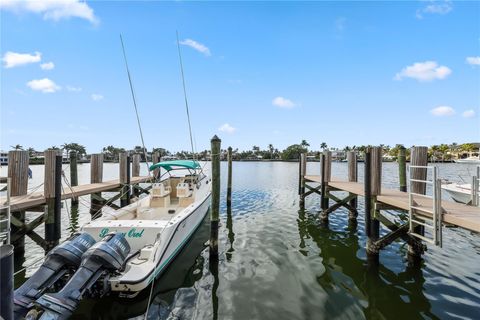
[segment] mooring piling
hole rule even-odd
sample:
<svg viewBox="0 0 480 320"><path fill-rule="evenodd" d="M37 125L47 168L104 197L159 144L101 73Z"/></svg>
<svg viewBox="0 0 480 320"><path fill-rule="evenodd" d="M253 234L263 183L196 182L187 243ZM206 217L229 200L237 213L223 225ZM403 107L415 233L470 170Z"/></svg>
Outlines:
<svg viewBox="0 0 480 320"><path fill-rule="evenodd" d="M45 221L45 251L49 251L57 245L61 237L62 229L61 223L62 223L61 217L62 211L62 156L55 150L49 150L45 152L45 178L44 191L47 214Z"/></svg>
<svg viewBox="0 0 480 320"><path fill-rule="evenodd" d="M371 147L369 150L369 165L368 163L370 174L370 196L369 219L369 233L367 241L367 254L371 255L375 260L379 253L379 249L376 243L379 238L380 230L380 224L378 218L379 213L375 204L377 200L377 196L381 195L381 186L382 164L382 148L378 147ZM364 164L367 168L367 163Z"/></svg>
<svg viewBox="0 0 480 320"><path fill-rule="evenodd" d="M160 162L161 157L159 152L154 152L152 155L152 163L155 164L159 162ZM160 177L160 169L158 168L153 171L153 176L156 180L157 179Z"/></svg>
<svg viewBox="0 0 480 320"><path fill-rule="evenodd" d="M215 135L211 140L211 148L212 170L212 193L210 216L211 223L210 244L210 251L211 255L218 256L218 229L219 225L220 183L220 160L221 144L221 140Z"/></svg>
<svg viewBox="0 0 480 320"><path fill-rule="evenodd" d="M140 176L140 165L141 155L139 154L135 154L133 155L132 156L132 172L131 176L134 177ZM135 188L133 188L133 194L134 196L138 196L140 191Z"/></svg>
<svg viewBox="0 0 480 320"><path fill-rule="evenodd" d="M227 152L228 169L227 188L227 206L230 207L231 207L232 186L232 147L228 147Z"/></svg>
<svg viewBox="0 0 480 320"><path fill-rule="evenodd" d="M357 182L358 180L358 170L357 155L355 151L351 151L347 152L348 174L348 181L351 182ZM349 219L352 220L356 220L356 219L358 215L357 206L357 197L355 196L349 201L349 205L356 210L349 209ZM349 197L350 196L354 195L351 193L349 193Z"/></svg>
<svg viewBox="0 0 480 320"><path fill-rule="evenodd" d="M411 149L410 164L411 168L408 168L411 170L410 175L411 180L410 191L415 194L419 194L426 195L426 184L427 176L428 154L428 148L419 146L417 147L412 147ZM421 246L413 245L409 245L408 250L409 259L413 262L418 261L422 255L423 251ZM418 225L413 228L415 233L423 236L425 231L423 225ZM421 181L414 181L419 180Z"/></svg>
<svg viewBox="0 0 480 320"><path fill-rule="evenodd" d="M130 169L128 153L124 152L119 154L119 181L120 179L121 189L120 206L123 207L129 204L130 197L129 186L130 179L129 174Z"/></svg>
<svg viewBox="0 0 480 320"><path fill-rule="evenodd" d="M77 156L77 153L74 151L70 151L69 155L70 165L70 186L78 186ZM71 200L71 204L74 205L78 205L78 198L74 196Z"/></svg>
<svg viewBox="0 0 480 320"><path fill-rule="evenodd" d="M398 153L398 159L397 159L399 167L399 185L400 191L405 192L407 191L407 187L406 168L406 148L402 146L400 146Z"/></svg>
<svg viewBox="0 0 480 320"><path fill-rule="evenodd" d="M17 150L15 151L10 151L8 155L9 162L8 169L8 176L11 180L11 189L10 193L11 197L18 196L23 196L27 194L28 186L29 155L27 151L21 151ZM18 232L25 224L25 210L16 210L11 212L12 226L12 234ZM11 241L14 246L15 256L20 256L24 253L25 239L24 237L19 237L18 239Z"/></svg>
<svg viewBox="0 0 480 320"><path fill-rule="evenodd" d="M103 182L103 154L92 154L90 160L91 166L91 170L90 181L93 185L93 183L99 183ZM90 213L95 214L101 209L103 201L102 198L102 192L96 193L91 193L91 206Z"/></svg>
<svg viewBox="0 0 480 320"><path fill-rule="evenodd" d="M300 203L302 207L304 205L305 193L305 178L304 178L306 174L306 156L305 152L300 154L299 163L299 185Z"/></svg>
<svg viewBox="0 0 480 320"><path fill-rule="evenodd" d="M325 151L320 155L321 169L321 211L320 218L324 223L328 222L328 217L330 212L329 210L329 199L330 193L329 195L328 185L331 179L331 163L332 159L330 151Z"/></svg>

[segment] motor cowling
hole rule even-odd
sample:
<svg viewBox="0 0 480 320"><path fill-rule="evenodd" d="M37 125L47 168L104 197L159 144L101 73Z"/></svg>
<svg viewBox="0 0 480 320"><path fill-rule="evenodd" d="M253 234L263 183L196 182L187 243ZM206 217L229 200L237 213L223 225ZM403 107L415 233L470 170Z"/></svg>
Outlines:
<svg viewBox="0 0 480 320"><path fill-rule="evenodd" d="M15 319L23 318L31 307L33 302L41 296L47 289L51 287L68 272L72 272L76 270L81 263L83 254L95 244L95 240L87 233L83 232L74 234L68 240L57 246L48 253L43 263L37 271L21 286L15 290L14 297L14 309Z"/></svg>
<svg viewBox="0 0 480 320"><path fill-rule="evenodd" d="M62 290L57 293L49 294L45 294L36 301L36 305L45 310L41 319L65 319L69 318L79 304L80 300L90 292L99 278L109 276L122 268L127 258L130 251L130 246L122 233L112 233L109 234L89 249L83 254L81 264L79 268ZM102 296L110 290L108 286L101 290Z"/></svg>

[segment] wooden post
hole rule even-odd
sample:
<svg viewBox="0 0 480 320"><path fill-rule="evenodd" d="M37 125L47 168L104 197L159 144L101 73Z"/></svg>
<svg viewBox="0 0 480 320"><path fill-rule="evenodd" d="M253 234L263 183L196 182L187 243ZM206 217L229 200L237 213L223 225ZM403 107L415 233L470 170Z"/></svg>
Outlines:
<svg viewBox="0 0 480 320"><path fill-rule="evenodd" d="M382 148L378 147L373 147L370 149L371 155L371 172L372 176L371 179L372 186L371 184L372 189L371 191L373 196L377 196L381 194L381 187L382 165Z"/></svg>
<svg viewBox="0 0 480 320"><path fill-rule="evenodd" d="M326 163L325 155L320 153L321 176L320 174L321 181L320 184L321 194L320 203L322 211L327 209L328 207L328 202L326 205L325 196L326 190L325 171L325 161Z"/></svg>
<svg viewBox="0 0 480 320"><path fill-rule="evenodd" d="M152 156L152 163L155 164L159 162L160 162L160 153L158 152L154 152ZM153 176L156 180L157 179L160 177L160 169L158 168L153 171Z"/></svg>
<svg viewBox="0 0 480 320"><path fill-rule="evenodd" d="M92 154L90 159L91 167L91 176L90 183L99 183L103 182L103 154ZM91 206L90 213L93 215L100 211L102 206L102 202L98 198L102 196L102 192L96 193L91 195Z"/></svg>
<svg viewBox="0 0 480 320"><path fill-rule="evenodd" d="M132 173L131 175L132 177L136 177L140 176L140 163L141 155L139 154L134 154L132 157ZM139 191L138 190L134 188L133 190L133 194L134 196L138 196L139 195ZM130 186L130 183L129 184Z"/></svg>
<svg viewBox="0 0 480 320"><path fill-rule="evenodd" d="M398 156L399 174L399 185L400 191L406 192L407 190L406 168L406 151L405 147L401 146L399 149Z"/></svg>
<svg viewBox="0 0 480 320"><path fill-rule="evenodd" d="M220 187L220 160L221 140L215 135L211 140L211 147L212 169L212 190L211 211L210 209L211 214L210 218L211 222L210 245L210 252L214 257L218 256L218 238L219 216L219 209Z"/></svg>
<svg viewBox="0 0 480 320"><path fill-rule="evenodd" d="M127 153L125 152L124 152L119 154L119 181L121 185L121 191L120 189L121 194L120 203L121 207L123 207L129 204L129 179L130 181L129 172L129 158Z"/></svg>
<svg viewBox="0 0 480 320"><path fill-rule="evenodd" d="M348 171L348 181L351 182L357 182L358 180L358 169L357 156L355 151L349 151L348 153L347 151ZM349 219L354 221L357 217L358 213L356 210L350 210L349 213ZM349 205L353 208L357 209L357 198L353 198L355 199L350 200Z"/></svg>
<svg viewBox="0 0 480 320"><path fill-rule="evenodd" d="M8 176L11 180L11 196L22 196L27 194L28 184L28 175L29 155L28 151L10 151L8 155ZM21 238L13 242L15 257L23 255L25 248L25 238L21 236ZM10 214L22 222L25 222L25 210L13 212ZM13 235L18 229L16 226L12 225L11 231Z"/></svg>
<svg viewBox="0 0 480 320"><path fill-rule="evenodd" d="M58 244L61 237L61 185L62 163L62 157L57 150L49 150L45 152L45 154L44 196L47 207L47 216L45 222L45 229L46 251L50 250Z"/></svg>
<svg viewBox="0 0 480 320"><path fill-rule="evenodd" d="M379 230L379 222L375 219L374 212L374 205L376 198L372 191L373 187L373 171L374 171L372 158L373 154L373 148L369 148L365 151L364 176L365 216L365 227L367 239L367 247L366 249L368 265L370 267L379 263L379 253L378 249L375 245L375 242L378 238Z"/></svg>
<svg viewBox="0 0 480 320"><path fill-rule="evenodd" d="M321 156L321 163L322 169L321 180L322 184L321 189L321 206L322 210L324 210L328 209L329 205L329 199L327 194L328 192L328 184L331 180L331 168L332 158L331 151L324 151L322 155ZM328 219L328 215L326 218Z"/></svg>
<svg viewBox="0 0 480 320"><path fill-rule="evenodd" d="M301 153L300 156L300 168L299 172L300 176L300 205L302 206L304 205L305 197L305 185L306 165L306 155L305 153Z"/></svg>
<svg viewBox="0 0 480 320"><path fill-rule="evenodd" d="M232 187L232 147L228 147L227 155L228 163L228 172L227 191L227 206L230 207L231 207L231 203Z"/></svg>
<svg viewBox="0 0 480 320"><path fill-rule="evenodd" d="M410 166L422 166L426 168L414 168L410 167L411 172L410 177L417 180L427 180L427 170L426 166L428 165L428 147L412 147L411 149ZM408 245L408 252L409 260L414 263L420 259L422 252L420 246L412 246ZM412 182L410 192L420 194L426 194L426 183L420 182ZM421 235L424 235L424 227L420 225L414 227L414 232Z"/></svg>
<svg viewBox="0 0 480 320"><path fill-rule="evenodd" d="M77 162L77 153L74 151L70 151L69 157L70 159L70 186L78 186L78 181ZM78 198L76 197L72 197L71 202L72 205L78 205Z"/></svg>

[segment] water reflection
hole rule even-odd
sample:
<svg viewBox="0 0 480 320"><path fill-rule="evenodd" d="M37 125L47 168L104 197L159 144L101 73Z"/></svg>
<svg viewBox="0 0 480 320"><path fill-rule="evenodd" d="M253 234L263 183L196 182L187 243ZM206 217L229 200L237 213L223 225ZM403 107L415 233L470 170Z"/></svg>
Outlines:
<svg viewBox="0 0 480 320"><path fill-rule="evenodd" d="M77 232L79 228L79 206L78 204L74 204L72 203L69 214L69 225L67 229L69 232L71 237L76 231Z"/></svg>
<svg viewBox="0 0 480 320"><path fill-rule="evenodd" d="M235 251L233 246L235 238L235 234L233 230L232 210L231 206L227 206L227 212L226 225L228 232L229 247L226 252L226 258L229 263L232 259L233 252Z"/></svg>
<svg viewBox="0 0 480 320"><path fill-rule="evenodd" d="M305 248L305 239L311 239L320 251L319 255L322 259L325 267L325 272L316 278L318 283L328 294L328 298L325 304L325 309L328 315L332 317L358 316L360 309L366 319L387 318L417 318L420 313L423 317L438 318L431 311L431 304L425 295L423 286L425 279L421 268L407 266L403 272L396 273L382 264L370 264L366 261L362 241L358 236L357 223L351 221L346 229L347 232L335 231L318 222L316 215L300 209L298 215L299 234L301 239L300 247ZM307 254L304 249L302 254ZM416 305L412 309L412 303Z"/></svg>

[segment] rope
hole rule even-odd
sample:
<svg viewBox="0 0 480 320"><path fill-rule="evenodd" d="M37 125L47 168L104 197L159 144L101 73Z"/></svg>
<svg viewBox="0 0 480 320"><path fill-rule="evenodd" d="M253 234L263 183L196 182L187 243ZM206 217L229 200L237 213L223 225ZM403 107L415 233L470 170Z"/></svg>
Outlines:
<svg viewBox="0 0 480 320"><path fill-rule="evenodd" d="M136 115L137 122L139 130L142 143L143 151L147 168L149 167L148 162L144 140L142 129L139 117L137 105L136 101L136 97L132 81L131 76L129 69L126 55L122 36L120 33L120 37L125 64L128 78L130 86L134 107ZM148 169L148 171L149 177L151 173Z"/></svg>

